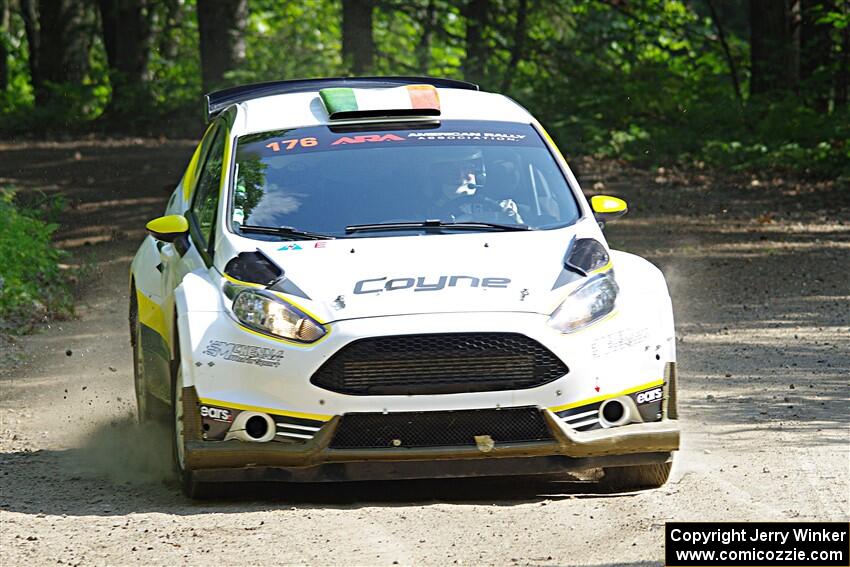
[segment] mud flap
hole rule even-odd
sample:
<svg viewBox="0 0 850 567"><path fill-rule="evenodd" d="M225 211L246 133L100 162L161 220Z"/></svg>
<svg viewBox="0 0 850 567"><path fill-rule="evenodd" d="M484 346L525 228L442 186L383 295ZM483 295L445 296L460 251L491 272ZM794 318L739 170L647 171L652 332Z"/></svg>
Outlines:
<svg viewBox="0 0 850 567"><path fill-rule="evenodd" d="M151 395L166 405L170 405L171 369L171 356L170 349L164 338L158 332L139 322L141 349L143 357L144 380Z"/></svg>
<svg viewBox="0 0 850 567"><path fill-rule="evenodd" d="M668 419L678 419L677 394L677 371L675 362L669 362L665 364L664 385L664 395L662 407L664 416Z"/></svg>

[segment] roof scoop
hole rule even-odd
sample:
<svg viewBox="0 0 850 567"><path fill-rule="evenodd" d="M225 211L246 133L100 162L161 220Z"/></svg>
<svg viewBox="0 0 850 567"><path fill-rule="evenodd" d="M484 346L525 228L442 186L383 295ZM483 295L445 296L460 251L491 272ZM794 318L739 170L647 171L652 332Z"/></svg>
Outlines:
<svg viewBox="0 0 850 567"><path fill-rule="evenodd" d="M341 87L325 88L318 92L331 120L339 120L365 118L404 117L440 116L440 102L437 90L434 86L425 84L413 84L394 88L368 89Z"/></svg>

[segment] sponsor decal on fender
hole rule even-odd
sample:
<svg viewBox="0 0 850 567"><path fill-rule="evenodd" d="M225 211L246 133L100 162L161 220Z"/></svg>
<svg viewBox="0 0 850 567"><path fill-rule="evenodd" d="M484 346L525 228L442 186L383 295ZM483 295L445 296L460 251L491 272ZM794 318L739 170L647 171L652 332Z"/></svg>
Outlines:
<svg viewBox="0 0 850 567"><path fill-rule="evenodd" d="M255 365L263 367L278 367L284 356L283 350L239 344L215 340L211 340L206 347L203 352L207 356L222 358L229 361Z"/></svg>
<svg viewBox="0 0 850 567"><path fill-rule="evenodd" d="M657 387L652 389L639 392L633 395L637 404L640 405L646 404L654 402L661 400L663 396L663 392L661 387Z"/></svg>
<svg viewBox="0 0 850 567"><path fill-rule="evenodd" d="M593 341L591 347L592 357L597 358L644 343L648 338L649 334L647 329L624 329L599 338Z"/></svg>
<svg viewBox="0 0 850 567"><path fill-rule="evenodd" d="M202 405L204 406L200 406L200 413L202 417L224 422L231 422L233 419L233 415L230 410L222 408L213 407Z"/></svg>

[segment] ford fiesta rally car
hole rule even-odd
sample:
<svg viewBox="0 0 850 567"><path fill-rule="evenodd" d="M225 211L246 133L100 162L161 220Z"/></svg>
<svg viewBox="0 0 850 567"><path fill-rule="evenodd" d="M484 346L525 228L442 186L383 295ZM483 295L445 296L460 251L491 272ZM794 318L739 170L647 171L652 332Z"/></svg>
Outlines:
<svg viewBox="0 0 850 567"><path fill-rule="evenodd" d="M643 258L608 248L600 227L627 210L623 200L595 195L588 204L567 164L540 124L513 100L460 81L399 77L287 81L239 87L206 95L211 123L169 201L164 216L147 223L149 233L132 261L130 322L139 417L143 421L167 414L173 426L173 456L186 492L192 496L207 483L241 480L323 481L530 474L602 468L605 481L622 488L654 487L665 483L679 439L675 398L675 344L671 302L662 273Z"/></svg>

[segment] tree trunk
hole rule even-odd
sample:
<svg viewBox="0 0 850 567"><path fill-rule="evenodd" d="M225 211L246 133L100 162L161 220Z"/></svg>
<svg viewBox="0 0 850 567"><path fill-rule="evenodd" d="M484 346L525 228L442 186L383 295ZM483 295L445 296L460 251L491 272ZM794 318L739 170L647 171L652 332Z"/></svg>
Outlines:
<svg viewBox="0 0 850 567"><path fill-rule="evenodd" d="M800 73L800 52L801 8L801 0L786 0L787 4L786 21L788 28L788 54L787 69L788 79L795 90L799 91Z"/></svg>
<svg viewBox="0 0 850 567"><path fill-rule="evenodd" d="M9 31L9 11L8 0L0 0L0 92L5 92L8 86L8 55L7 44L5 38Z"/></svg>
<svg viewBox="0 0 850 567"><path fill-rule="evenodd" d="M739 103L743 101L743 97L738 76L737 67L726 37L725 29L712 0L706 0L709 8L712 20L718 33L718 37L726 59L734 91Z"/></svg>
<svg viewBox="0 0 850 567"><path fill-rule="evenodd" d="M828 9L833 5L831 0L802 0L801 11L800 50L800 70L801 86L804 97L817 111L826 112L829 107L832 76L830 72L832 64L831 57L832 41L830 35L831 27L827 24L820 24L816 22L821 13L821 8Z"/></svg>
<svg viewBox="0 0 850 567"><path fill-rule="evenodd" d="M226 85L225 73L237 68L245 59L245 49L244 32L247 24L248 8L247 0L198 0L197 8L203 88L207 92Z"/></svg>
<svg viewBox="0 0 850 567"><path fill-rule="evenodd" d="M528 0L519 0L516 18L516 23L514 31L513 48L509 62L502 82L501 91L506 92L510 90L518 65L524 56L527 37L527 22Z"/></svg>
<svg viewBox="0 0 850 567"><path fill-rule="evenodd" d="M466 80L475 83L481 83L485 78L485 67L487 56L486 32L489 20L490 0L468 0L464 13L466 20L466 58L464 64L464 72Z"/></svg>
<svg viewBox="0 0 850 567"><path fill-rule="evenodd" d="M437 13L435 0L429 0L426 7L422 24L422 34L416 48L416 58L420 72L425 75L429 74L430 60L431 40L437 25Z"/></svg>
<svg viewBox="0 0 850 567"><path fill-rule="evenodd" d="M159 34L159 47L160 55L167 59L173 59L177 58L178 54L179 43L176 39L175 29L179 33L182 27L185 16L185 4L180 0L167 0L163 2L161 19L162 21L162 28Z"/></svg>
<svg viewBox="0 0 850 567"><path fill-rule="evenodd" d="M367 74L373 71L375 47L373 36L373 13L375 5L375 0L342 0L342 52L343 62L353 75Z"/></svg>
<svg viewBox="0 0 850 567"><path fill-rule="evenodd" d="M835 109L846 107L848 103L848 90L850 90L850 26L846 26L841 32L841 51L838 63L838 69L835 75ZM845 17L850 16L850 0L844 0L841 8Z"/></svg>
<svg viewBox="0 0 850 567"><path fill-rule="evenodd" d="M99 4L101 16L104 44L110 73L110 80L112 87L112 97L110 103L110 111L120 114L129 112L137 105L139 96L144 92L150 49L149 45L150 35L149 15L144 8L143 0L100 0Z"/></svg>
<svg viewBox="0 0 850 567"><path fill-rule="evenodd" d="M752 96L765 95L776 96L788 91L793 85L789 72L791 61L791 41L788 13L785 0L750 0L750 31L751 71L750 92Z"/></svg>
<svg viewBox="0 0 850 567"><path fill-rule="evenodd" d="M89 3L72 0L39 0L39 33L38 66L43 89L36 90L36 104L41 105L47 104L54 99L64 101L67 97L67 92L63 85L80 84L87 74L89 67L89 52L91 47L94 28L94 14Z"/></svg>
<svg viewBox="0 0 850 567"><path fill-rule="evenodd" d="M43 90L43 86L39 69L38 59L40 50L39 32L38 25L38 16L36 8L36 0L20 0L19 4L21 14L24 24L28 48L28 65L30 73L30 81L34 92L38 93Z"/></svg>

